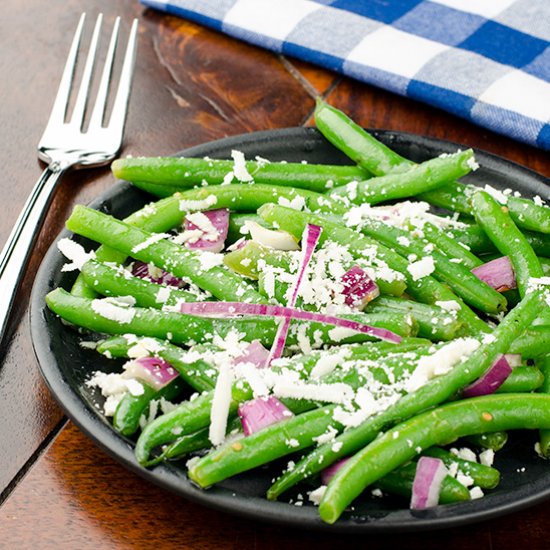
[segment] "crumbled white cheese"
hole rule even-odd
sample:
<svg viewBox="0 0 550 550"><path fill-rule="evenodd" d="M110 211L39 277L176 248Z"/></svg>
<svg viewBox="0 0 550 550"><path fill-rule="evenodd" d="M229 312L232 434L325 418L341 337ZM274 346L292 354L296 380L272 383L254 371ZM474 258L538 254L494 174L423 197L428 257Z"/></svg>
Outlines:
<svg viewBox="0 0 550 550"><path fill-rule="evenodd" d="M287 207L295 210L300 211L304 210L306 204L305 200L303 196L298 195L291 200L290 200L285 197L279 197L278 202L279 205Z"/></svg>
<svg viewBox="0 0 550 550"><path fill-rule="evenodd" d="M102 317L116 322L122 324L127 324L132 321L136 313L135 309L128 307L121 307L121 305L115 304L108 297L103 299L93 299L91 305L93 311Z"/></svg>
<svg viewBox="0 0 550 550"><path fill-rule="evenodd" d="M97 370L85 384L90 388L96 387L100 389L102 395L106 398L103 409L106 416L113 416L118 405L126 393L130 392L133 395L141 395L145 392L143 386L138 380L124 378L120 373L105 373Z"/></svg>
<svg viewBox="0 0 550 550"><path fill-rule="evenodd" d="M308 497L310 502L317 506L319 505L326 491L327 487L328 486L322 485L321 486L314 490L308 493Z"/></svg>
<svg viewBox="0 0 550 550"><path fill-rule="evenodd" d="M477 486L476 486L471 489L470 490L470 498L473 500L481 498L485 495L484 494L481 488Z"/></svg>
<svg viewBox="0 0 550 550"><path fill-rule="evenodd" d="M165 233L155 233L149 237L144 241L134 246L131 250L132 253L135 254L147 248L153 244L165 238L169 237L169 235Z"/></svg>
<svg viewBox="0 0 550 550"><path fill-rule="evenodd" d="M179 201L179 210L184 212L195 211L208 210L212 206L214 206L217 202L217 197L214 195L210 195L204 199L200 200L185 200L183 199Z"/></svg>
<svg viewBox="0 0 550 550"><path fill-rule="evenodd" d="M408 265L407 269L411 275L414 281L416 281L424 277L428 276L435 271L435 266L434 262L433 257L427 256L419 260Z"/></svg>
<svg viewBox="0 0 550 550"><path fill-rule="evenodd" d="M241 182L247 183L253 181L253 178L247 170L245 158L244 154L240 151L236 150L232 150L231 155L234 162L233 171L235 178Z"/></svg>
<svg viewBox="0 0 550 550"><path fill-rule="evenodd" d="M171 290L169 287L165 287L161 286L158 291L155 297L156 304L157 303L166 303L170 297L171 295Z"/></svg>
<svg viewBox="0 0 550 550"><path fill-rule="evenodd" d="M484 465L488 466L492 466L493 465L495 453L493 449L486 449L479 454L479 462Z"/></svg>
<svg viewBox="0 0 550 550"><path fill-rule="evenodd" d="M455 311L460 309L460 304L455 300L447 300L445 301L437 301L436 300L435 305L449 312Z"/></svg>
<svg viewBox="0 0 550 550"><path fill-rule="evenodd" d="M224 255L220 253L216 253L207 251L200 251L202 252L197 252L197 256L196 256L200 263L200 268L204 271L208 271L223 264Z"/></svg>
<svg viewBox="0 0 550 550"><path fill-rule="evenodd" d="M430 379L448 372L457 364L470 355L480 345L479 341L473 338L459 338L446 344L430 355L422 356L419 360L417 366L406 383L407 391L411 392L415 391L427 383Z"/></svg>
<svg viewBox="0 0 550 550"><path fill-rule="evenodd" d="M227 426L227 422L231 400L231 391L233 380L233 373L230 364L222 364L220 367L213 395L211 409L209 435L209 439L214 446L220 445L224 441Z"/></svg>
<svg viewBox="0 0 550 550"><path fill-rule="evenodd" d="M483 188L485 192L486 192L494 198L498 203L502 205L506 205L508 201L508 199L507 195L491 186L487 184L486 184L484 188Z"/></svg>
<svg viewBox="0 0 550 550"><path fill-rule="evenodd" d="M60 251L71 263L63 265L61 271L65 272L75 270L81 270L82 266L90 259L96 258L95 251L86 252L82 246L69 238L62 238L57 244L57 246Z"/></svg>
<svg viewBox="0 0 550 550"><path fill-rule="evenodd" d="M477 462L477 458L475 454L471 449L465 447L460 449L454 448L450 448L450 452L456 456L464 460L473 462Z"/></svg>

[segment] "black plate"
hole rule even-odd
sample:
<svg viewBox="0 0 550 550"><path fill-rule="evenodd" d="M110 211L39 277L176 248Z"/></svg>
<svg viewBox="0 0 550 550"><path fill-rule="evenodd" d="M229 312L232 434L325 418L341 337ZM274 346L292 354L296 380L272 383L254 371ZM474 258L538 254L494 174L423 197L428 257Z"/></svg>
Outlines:
<svg viewBox="0 0 550 550"><path fill-rule="evenodd" d="M533 449L536 434L514 434L504 449L497 454L496 463L502 474L500 487L479 500L420 511L409 511L403 501L372 498L366 494L355 502L353 510L347 512L331 527L320 520L316 508L308 504L298 507L286 502L270 502L261 497L283 464L258 469L236 477L206 491L200 490L189 482L184 473L184 464L167 464L148 470L139 466L134 458L132 442L118 435L99 411L103 398L84 384L89 373L98 369L112 372L114 362L106 360L93 351L79 348L79 334L63 324L45 307L44 296L55 287L69 288L76 275L59 271L65 261L54 243L46 256L38 273L33 290L31 310L31 324L33 343L42 373L50 389L70 418L91 438L120 462L146 479L173 491L187 498L217 509L255 519L302 528L347 532L369 532L426 530L476 522L524 508L550 497L550 471L547 463L537 457ZM329 144L313 129L298 128L255 133L223 139L184 151L181 155L229 159L232 148L240 150L249 158L259 155L272 160L305 161L313 163L347 164L346 158ZM527 196L538 195L548 199L548 180L537 174L493 155L476 152L481 168L466 179L484 186L487 182L500 189L511 188ZM405 157L421 161L444 152L455 152L458 146L452 143L403 133L378 131L375 135ZM126 184L117 184L92 203L92 207L123 217L143 205L150 197ZM70 236L65 230L59 238ZM308 488L301 488L304 495Z"/></svg>

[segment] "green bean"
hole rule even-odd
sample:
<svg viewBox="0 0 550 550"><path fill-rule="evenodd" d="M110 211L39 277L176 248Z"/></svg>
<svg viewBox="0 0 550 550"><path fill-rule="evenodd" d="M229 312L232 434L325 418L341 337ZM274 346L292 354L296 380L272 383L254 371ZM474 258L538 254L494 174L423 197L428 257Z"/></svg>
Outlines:
<svg viewBox="0 0 550 550"><path fill-rule="evenodd" d="M529 199L520 198L508 195L506 204L511 218L518 226L524 229L545 234L550 234L550 209L546 206L538 205ZM435 190L420 194L418 198L436 206L469 215L471 215L471 197L479 189L472 185L465 185L458 182L454 182L441 187Z"/></svg>
<svg viewBox="0 0 550 550"><path fill-rule="evenodd" d="M459 305L458 315L468 329L473 333L490 331L487 325L448 288L429 276L415 280L408 270L409 262L392 250L384 246L373 239L333 222L324 217L306 213L294 211L274 204L267 204L259 209L258 213L262 218L270 223L276 223L283 229L294 235L301 235L307 223L317 224L323 227L320 242L330 240L348 247L349 251L357 258L361 258L366 250L374 248L378 258L385 262L390 268L403 275L407 283L407 292L420 302L434 304L438 301L456 301Z"/></svg>
<svg viewBox="0 0 550 550"><path fill-rule="evenodd" d="M205 187L180 192L175 195L184 205L188 204L192 207L195 202L201 203L210 199L211 206L200 209L227 208L235 212L253 213L264 204L273 202L280 203L287 201L298 201L303 204L309 209L333 213L337 215L342 215L347 211L347 207L340 202L336 201L325 195L311 191L297 188L257 184L252 185L244 184L230 184L232 185Z"/></svg>
<svg viewBox="0 0 550 550"><path fill-rule="evenodd" d="M428 255L433 259L434 269L434 277L450 286L450 288L468 304L486 313L495 314L506 309L506 298L477 277L468 269L460 264L451 262L448 258L432 246L427 251L424 242L414 237L408 232L373 219L364 219L361 225L361 232L374 239L404 256L408 254L414 254L418 260Z"/></svg>
<svg viewBox="0 0 550 550"><path fill-rule="evenodd" d="M209 425L213 395L212 391L198 395L193 401L186 401L179 405L173 410L157 418L145 426L136 442L135 453L136 458L141 465L148 465L151 452L160 445L173 441L181 435L193 434ZM248 400L252 397L252 393L247 384L245 389L239 389L237 385L233 385L229 414L233 415L237 412L238 403Z"/></svg>
<svg viewBox="0 0 550 550"><path fill-rule="evenodd" d="M179 199L171 197L146 205L123 220L127 223L150 232L165 232L181 224L184 214L179 207ZM95 252L97 261L108 262L112 262L120 264L124 263L126 256L121 252L105 246L100 246ZM74 295L89 298L93 298L98 295L84 283L83 277L79 274L70 292Z"/></svg>
<svg viewBox="0 0 550 550"><path fill-rule="evenodd" d="M483 489L492 489L496 487L500 480L500 472L495 468L476 462L464 459L457 456L451 452L439 447L431 447L421 452L421 455L438 458L443 461L445 465L449 468L456 464L460 472L472 478L474 485L478 486Z"/></svg>
<svg viewBox="0 0 550 550"><path fill-rule="evenodd" d="M341 197L347 199L353 204L360 204L367 203L373 205L386 201L414 196L420 193L434 189L443 185L448 182L468 174L475 165L473 150L469 149L447 156L434 158L417 165L413 165L403 172L393 173L363 181L349 183L330 192L331 198Z"/></svg>
<svg viewBox="0 0 550 550"><path fill-rule="evenodd" d="M463 228L451 228L447 230L447 233L458 242L468 247L473 253L477 254L492 253L497 250L493 243L480 226L476 224L470 224ZM529 243L539 256L550 257L550 236L542 233L529 231L522 228L522 232Z"/></svg>
<svg viewBox="0 0 550 550"><path fill-rule="evenodd" d="M419 326L418 337L446 341L454 338L461 334L463 323L448 312L439 307L403 299L395 298L387 296L380 296L368 304L365 311L375 312L379 310L388 310L400 313L407 312L415 319Z"/></svg>
<svg viewBox="0 0 550 550"><path fill-rule="evenodd" d="M537 362L539 368L544 379L543 383L539 389L539 392L546 394L550 394L550 354L540 358ZM538 451L540 455L546 458L550 458L550 429L539 430L539 446Z"/></svg>
<svg viewBox="0 0 550 550"><path fill-rule="evenodd" d="M207 291L220 300L233 301L244 301L254 303L265 303L265 299L248 283L236 275L215 265L211 266L201 263L201 253L184 248L165 239L156 240L154 235L92 209L77 205L66 223L67 227L74 232L114 248L127 255L147 263L151 263L181 278L189 278L202 289Z"/></svg>
<svg viewBox="0 0 550 550"><path fill-rule="evenodd" d="M319 99L317 101L314 115L316 128L337 148L344 152L349 158L375 176L382 176L399 169L403 171L412 166L412 162L405 159L375 138L354 122L342 112Z"/></svg>
<svg viewBox="0 0 550 550"><path fill-rule="evenodd" d="M447 404L407 420L373 441L349 460L335 475L330 482L319 506L320 517L327 523L334 523L345 509L364 489L401 464L412 458L418 453L418 449L453 441L462 436L501 430L550 428L550 396L538 394L509 394L485 396ZM399 438L393 437L395 432L399 433Z"/></svg>
<svg viewBox="0 0 550 550"><path fill-rule="evenodd" d="M188 422L186 414L197 414L197 409L187 403L183 403L173 412L158 418L141 434L136 455L140 463L148 465L154 463L149 460L149 454L155 447L168 443L174 439L174 428L178 429L178 435L185 436L198 429L196 424L191 423L191 428L186 428ZM365 353L371 361L377 358L387 357L384 361L385 368L381 369L373 368L372 373L375 378L383 383L389 383L386 370L390 369L397 376L411 366L410 350L417 350L417 353L428 353L424 342L417 339L410 339L397 346L382 342L367 346L355 346L348 349L350 359L360 360ZM334 372L320 379L326 383L332 383L344 381L354 387L362 383L362 375L353 369L348 371ZM313 352L312 354L287 361L302 369L304 373L308 373L321 357L326 357L326 352ZM234 414L238 403L252 398L252 393L247 384L236 384L233 388L234 402L230 411L230 415ZM306 400L282 399L283 403L296 414L315 408L315 404ZM203 408L211 408L211 394L209 398L201 401L200 414L203 421L207 416ZM124 353L124 345L115 340L113 344L118 355ZM156 352L168 360L177 368L178 363L173 356L166 357L161 349ZM175 443L179 453L187 445L188 441L185 437L181 444ZM103 344L102 351L109 347L107 342ZM398 353L392 353L396 347L400 349ZM185 362L185 367L189 370L189 365ZM273 365L274 370L281 368ZM192 442L199 441L191 438ZM176 453L175 449L169 453Z"/></svg>
<svg viewBox="0 0 550 550"><path fill-rule="evenodd" d="M405 171L415 164L411 161L404 158L379 141L355 123L342 112L319 100L315 112L315 123L320 132L336 147L358 164L376 176L381 176L399 171ZM470 194L478 188L474 186L453 182L434 190L419 194L418 198L440 207L467 214L471 214ZM508 203L510 214L519 227L548 234L550 230L550 208L543 206L539 206L530 200L509 196Z"/></svg>
<svg viewBox="0 0 550 550"><path fill-rule="evenodd" d="M496 391L498 393L512 393L531 392L540 388L544 381L544 377L540 370L536 367L528 366L517 366L519 367L514 367L510 375Z"/></svg>
<svg viewBox="0 0 550 550"><path fill-rule="evenodd" d="M525 296L530 278L538 278L544 275L541 265L534 251L521 232L514 223L505 208L500 205L491 195L484 191L478 191L472 195L473 212L477 222L483 229L497 248L504 256L508 256L513 267L520 295Z"/></svg>
<svg viewBox="0 0 550 550"><path fill-rule="evenodd" d="M132 333L139 336L150 336L156 338L169 340L177 344L189 344L201 341L210 341L217 335L224 338L234 331L242 333L247 341L259 340L263 345L271 346L277 330L277 322L273 319L264 317L222 318L197 317L170 311L162 311L152 308L126 308L126 319L122 322L99 314L96 310L98 304L88 299L76 297L59 288L46 295L47 306L54 312L68 322L91 331L112 335ZM345 318L389 330L403 336L414 336L416 325L411 318L396 318L392 314L345 314ZM310 322L304 322L306 329L304 334L311 342L328 343L348 343L369 341L374 338L366 334L358 333L339 340L339 336L331 337L332 325ZM297 343L296 325L292 325L287 342L290 346Z"/></svg>
<svg viewBox="0 0 550 550"><path fill-rule="evenodd" d="M475 434L464 437L463 440L466 444L485 449L489 449L495 451L495 452L500 450L504 447L508 440L508 434L504 431L496 431L496 432L480 434Z"/></svg>
<svg viewBox="0 0 550 550"><path fill-rule="evenodd" d="M156 184L159 188L166 186L176 191L206 184L214 185L223 183L228 173L234 170L235 163L231 160L223 160L177 157L155 157L151 158L135 157L115 160L110 166L115 177L133 182L144 182ZM321 192L333 186L342 185L351 181L365 180L369 174L357 166L269 162L246 161L245 167L255 183L272 185L297 187Z"/></svg>
<svg viewBox="0 0 550 550"><path fill-rule="evenodd" d="M454 238L451 238L447 232L428 222L422 226L422 232L427 242L432 242L443 253L448 257L456 260L460 260L461 265L462 265L470 270L483 264L483 261L481 260Z"/></svg>
<svg viewBox="0 0 550 550"><path fill-rule="evenodd" d="M381 430L441 403L457 394L460 390L481 376L490 366L498 355L507 352L511 342L530 324L543 298L535 293L531 293L507 315L493 333L492 337L475 350L467 359L455 367L448 373L433 379L416 391L403 397L394 405L389 407L384 411L370 418L357 427L348 429L329 444L321 445L300 461L292 471L284 474L276 481L268 491L268 498L275 498L303 479L311 477L339 459L351 455L373 440Z"/></svg>
<svg viewBox="0 0 550 550"><path fill-rule="evenodd" d="M416 463L409 463L387 474L374 485L381 490L391 494L402 496L410 500L416 471ZM440 504L447 504L470 500L470 494L467 488L448 474L442 480L439 497Z"/></svg>
<svg viewBox="0 0 550 550"><path fill-rule="evenodd" d="M510 353L515 353L520 354L525 359L534 359L547 354L550 347L550 325L536 325L538 326L533 326L518 337L510 346Z"/></svg>
<svg viewBox="0 0 550 550"><path fill-rule="evenodd" d="M140 418L146 408L152 400L163 398L170 401L179 395L183 385L181 380L176 378L160 390L154 388L143 382L141 382L143 389L143 393L139 395L134 395L129 392L124 396L117 406L113 418L113 425L115 429L123 435L128 437L134 434L138 430Z"/></svg>
<svg viewBox="0 0 550 550"><path fill-rule="evenodd" d="M175 305L179 302L192 302L197 301L197 296L189 292L172 287L155 283L132 276L130 272L121 267L115 267L93 260L89 260L82 266L81 271L84 280L88 286L103 296L133 296L136 301L136 305L140 307L151 307L159 309L166 305Z"/></svg>

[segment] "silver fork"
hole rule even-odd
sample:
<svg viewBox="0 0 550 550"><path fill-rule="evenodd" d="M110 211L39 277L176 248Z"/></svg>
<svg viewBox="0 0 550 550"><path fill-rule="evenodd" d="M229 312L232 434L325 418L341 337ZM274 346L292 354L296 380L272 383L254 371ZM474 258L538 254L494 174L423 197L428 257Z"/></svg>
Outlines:
<svg viewBox="0 0 550 550"><path fill-rule="evenodd" d="M111 115L107 125L103 122L112 73L113 63L117 46L120 18L115 21L95 102L87 130L82 130L102 22L102 14L98 16L94 29L71 119L65 122L75 67L80 47L81 37L86 14L82 14L72 43L49 120L38 147L38 157L48 164L29 196L0 255L0 342L4 335L17 288L21 279L31 248L40 229L56 185L61 175L70 168L84 168L104 165L114 158L121 147L133 72L137 40L137 18L133 23L129 37Z"/></svg>

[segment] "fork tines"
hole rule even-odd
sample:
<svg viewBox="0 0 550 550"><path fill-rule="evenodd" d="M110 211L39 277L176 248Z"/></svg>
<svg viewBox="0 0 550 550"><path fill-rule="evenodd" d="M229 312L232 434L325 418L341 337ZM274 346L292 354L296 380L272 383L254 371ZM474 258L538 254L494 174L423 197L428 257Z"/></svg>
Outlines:
<svg viewBox="0 0 550 550"><path fill-rule="evenodd" d="M117 91L113 104L112 113L108 126L114 131L122 132L125 120L135 58L137 38L138 20L134 19L128 40L123 62ZM62 124L66 119L70 95L86 16L84 12L80 18L71 46L57 94L48 124ZM78 92L71 117L66 123L80 130L82 128L87 107L87 100L92 79L103 19L103 15L99 14L95 24ZM114 24L98 89L95 102L89 122L89 129L96 129L102 127L109 91L117 45L120 25L120 17L116 17Z"/></svg>

